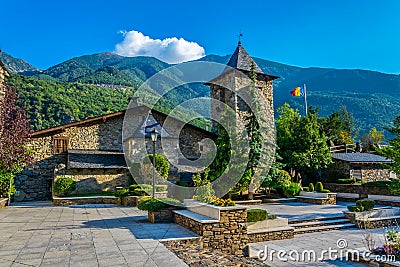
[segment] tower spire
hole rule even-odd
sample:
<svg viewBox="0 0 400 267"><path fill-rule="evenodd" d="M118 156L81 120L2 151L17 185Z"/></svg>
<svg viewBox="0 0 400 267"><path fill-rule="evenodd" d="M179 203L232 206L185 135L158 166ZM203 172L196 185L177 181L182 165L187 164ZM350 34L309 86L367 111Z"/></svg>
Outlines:
<svg viewBox="0 0 400 267"><path fill-rule="evenodd" d="M243 37L242 31L240 30L238 37L237 35L238 39L238 46L241 46L242 45L241 41L241 37Z"/></svg>

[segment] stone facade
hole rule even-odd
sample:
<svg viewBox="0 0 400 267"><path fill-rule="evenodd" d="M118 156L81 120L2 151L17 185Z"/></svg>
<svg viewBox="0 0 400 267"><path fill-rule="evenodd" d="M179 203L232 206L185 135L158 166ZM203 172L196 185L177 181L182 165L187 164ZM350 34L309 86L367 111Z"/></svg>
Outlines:
<svg viewBox="0 0 400 267"><path fill-rule="evenodd" d="M104 196L102 197L85 197L77 198L79 197L69 198L62 198L54 197L53 200L53 204L56 206L65 206L76 205L97 204L111 204L120 205L121 203L120 199L118 197L110 196Z"/></svg>
<svg viewBox="0 0 400 267"><path fill-rule="evenodd" d="M343 178L360 178L355 175L356 170L361 174L361 180L364 184L365 182L378 181L390 180L390 170L383 168L381 163L376 163L375 164L369 163L353 163L336 160L334 160L334 164L331 165L326 173L327 176L333 175L337 176L339 175Z"/></svg>
<svg viewBox="0 0 400 267"><path fill-rule="evenodd" d="M128 174L127 169L72 169L68 168L68 157L67 153L55 154L54 144L54 140L61 137L68 138L68 150L91 150L114 151L122 151L123 147L122 142L122 130L125 112L118 112L116 113L107 115L36 132L33 135L28 144L29 147L32 151L35 162L17 175L15 181L17 190L20 195L14 199L18 201L45 200L51 198L51 189L56 167L63 163L67 168L64 173L57 174L58 176L65 175L73 177L78 182L77 191L74 193L93 193L101 191L108 191L112 190L117 186L128 186ZM189 125L185 125L181 122L177 120L168 120L174 122L167 127L170 131L178 129L177 125L182 124L179 142L176 138L174 143L167 143L172 140L166 140L161 148L161 142L157 142L156 152L168 150L166 146L170 145L171 151L178 150L178 146L181 147L183 156L187 158L197 157L200 155L198 142L206 138L213 138L214 135L199 128ZM159 120L161 124L165 121L167 115L145 108L150 112ZM171 169L171 177L176 179L177 170ZM147 153L152 153L151 145L147 147Z"/></svg>
<svg viewBox="0 0 400 267"><path fill-rule="evenodd" d="M252 232L248 233L249 242L254 243L258 242L262 242L274 240L278 240L289 239L294 238L294 229L290 227L285 228L287 229L278 229L275 231L267 231L269 232L264 231L256 232Z"/></svg>

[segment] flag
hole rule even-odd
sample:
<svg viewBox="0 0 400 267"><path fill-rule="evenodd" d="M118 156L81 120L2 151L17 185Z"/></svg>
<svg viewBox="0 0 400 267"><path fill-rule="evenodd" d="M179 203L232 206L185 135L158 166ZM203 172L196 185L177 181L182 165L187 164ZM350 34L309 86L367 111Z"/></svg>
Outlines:
<svg viewBox="0 0 400 267"><path fill-rule="evenodd" d="M304 86L300 86L295 88L289 93L293 96L304 96Z"/></svg>

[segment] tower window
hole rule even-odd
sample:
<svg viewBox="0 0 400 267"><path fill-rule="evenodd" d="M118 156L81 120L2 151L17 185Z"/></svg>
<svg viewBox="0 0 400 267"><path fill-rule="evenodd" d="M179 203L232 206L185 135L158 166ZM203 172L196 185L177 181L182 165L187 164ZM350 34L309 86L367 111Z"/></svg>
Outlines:
<svg viewBox="0 0 400 267"><path fill-rule="evenodd" d="M59 137L54 137L53 140L53 154L55 155L67 152L69 143L69 137L61 136Z"/></svg>
<svg viewBox="0 0 400 267"><path fill-rule="evenodd" d="M223 103L225 99L225 92L222 88L219 93L220 93L220 99Z"/></svg>

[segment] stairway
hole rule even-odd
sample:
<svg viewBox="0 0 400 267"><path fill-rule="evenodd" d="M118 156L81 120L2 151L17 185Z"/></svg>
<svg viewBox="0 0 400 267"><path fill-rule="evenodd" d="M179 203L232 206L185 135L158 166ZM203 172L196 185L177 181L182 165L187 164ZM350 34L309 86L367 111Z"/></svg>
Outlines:
<svg viewBox="0 0 400 267"><path fill-rule="evenodd" d="M324 218L320 218L308 220L303 220L289 221L289 226L295 227L294 234L300 234L316 232L328 231L356 227L356 226L343 216L337 216L339 217Z"/></svg>

